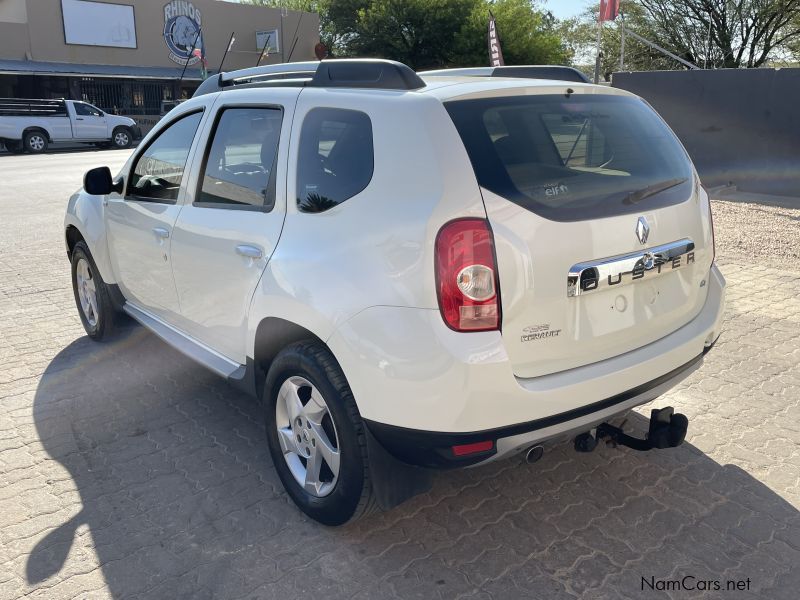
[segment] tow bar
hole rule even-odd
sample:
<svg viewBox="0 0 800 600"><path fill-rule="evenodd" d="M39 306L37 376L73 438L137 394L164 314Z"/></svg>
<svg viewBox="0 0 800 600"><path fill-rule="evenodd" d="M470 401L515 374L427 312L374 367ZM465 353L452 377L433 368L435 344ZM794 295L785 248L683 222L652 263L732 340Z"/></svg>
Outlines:
<svg viewBox="0 0 800 600"><path fill-rule="evenodd" d="M648 451L654 449L661 449L680 446L685 438L688 427L688 420L686 416L679 413L675 415L673 407L667 407L660 409L653 409L651 413L648 436L644 439L635 438L624 433L622 428L603 423L591 431L580 434L574 440L575 451L588 453L594 450L601 439L608 438L608 443L613 446L622 445L638 451Z"/></svg>

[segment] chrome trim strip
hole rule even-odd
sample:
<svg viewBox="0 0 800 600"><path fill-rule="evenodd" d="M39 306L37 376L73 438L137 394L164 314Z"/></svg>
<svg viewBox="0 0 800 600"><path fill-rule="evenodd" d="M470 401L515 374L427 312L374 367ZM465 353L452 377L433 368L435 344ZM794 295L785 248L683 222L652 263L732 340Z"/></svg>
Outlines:
<svg viewBox="0 0 800 600"><path fill-rule="evenodd" d="M567 279L567 297L573 297L604 290L617 285L629 285L641 279L651 279L692 263L695 261L695 243L688 238L637 252L598 260L579 263L571 266Z"/></svg>

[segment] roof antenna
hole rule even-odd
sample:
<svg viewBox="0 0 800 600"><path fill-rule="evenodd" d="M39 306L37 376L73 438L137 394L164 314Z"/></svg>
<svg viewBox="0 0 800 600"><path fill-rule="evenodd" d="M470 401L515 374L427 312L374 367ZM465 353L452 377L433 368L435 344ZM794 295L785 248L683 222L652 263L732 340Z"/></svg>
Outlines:
<svg viewBox="0 0 800 600"><path fill-rule="evenodd" d="M287 59L283 62L290 62L293 52L299 39L297 35L298 30L303 18L304 14L305 13L301 12L295 29L294 36L294 41Z"/></svg>

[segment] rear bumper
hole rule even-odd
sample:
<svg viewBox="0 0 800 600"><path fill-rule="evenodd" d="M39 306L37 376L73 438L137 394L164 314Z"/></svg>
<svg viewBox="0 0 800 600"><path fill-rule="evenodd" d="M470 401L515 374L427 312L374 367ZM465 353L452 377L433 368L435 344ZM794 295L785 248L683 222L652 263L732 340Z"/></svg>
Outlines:
<svg viewBox="0 0 800 600"><path fill-rule="evenodd" d="M704 354L720 334L724 306L725 280L715 265L711 267L705 305L693 320L660 340L619 356L563 372L527 379L515 377L499 332L460 334L447 329L436 310L375 307L361 312L337 330L327 342L345 372L361 412L375 438L398 458L408 463L442 467L465 466L510 455L538 442L587 429L631 408L660 396L700 366ZM451 446L487 440L494 441L492 450L467 457L454 457Z"/></svg>
<svg viewBox="0 0 800 600"><path fill-rule="evenodd" d="M536 444L555 438L567 437L588 430L622 412L655 399L701 367L705 355L711 348L713 344L702 353L678 368L651 381L609 398L568 411L542 418L501 428L467 433L447 433L416 430L392 426L367 420L366 423L373 435L390 454L408 464L438 468L453 468L469 466L494 460L518 453ZM453 446L484 442L488 440L492 442L491 450L465 456L456 456L452 450Z"/></svg>

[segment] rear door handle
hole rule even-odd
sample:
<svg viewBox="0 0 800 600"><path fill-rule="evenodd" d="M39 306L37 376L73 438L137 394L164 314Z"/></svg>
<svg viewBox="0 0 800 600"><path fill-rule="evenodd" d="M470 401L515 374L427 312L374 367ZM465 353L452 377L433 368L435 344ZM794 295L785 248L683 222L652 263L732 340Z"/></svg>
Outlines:
<svg viewBox="0 0 800 600"><path fill-rule="evenodd" d="M169 236L169 231L165 228L159 227L157 227L152 230L156 237L160 239L167 239Z"/></svg>
<svg viewBox="0 0 800 600"><path fill-rule="evenodd" d="M251 245L246 244L236 245L236 252L240 255L248 258L255 259L259 259L263 257L263 251L258 247Z"/></svg>
<svg viewBox="0 0 800 600"><path fill-rule="evenodd" d="M81 117L75 117L77 118L74 120L81 121L85 120Z"/></svg>

